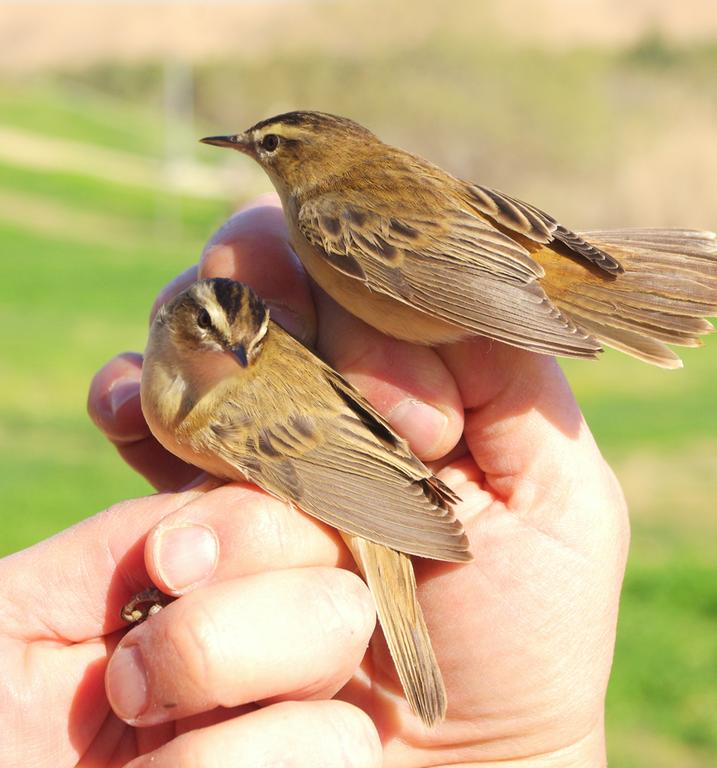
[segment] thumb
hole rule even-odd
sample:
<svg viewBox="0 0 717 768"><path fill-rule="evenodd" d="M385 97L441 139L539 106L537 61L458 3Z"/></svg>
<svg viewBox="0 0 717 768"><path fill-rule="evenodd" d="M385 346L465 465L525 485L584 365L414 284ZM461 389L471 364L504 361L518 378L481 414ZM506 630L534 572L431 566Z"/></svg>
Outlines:
<svg viewBox="0 0 717 768"><path fill-rule="evenodd" d="M122 626L120 610L132 595L150 584L144 562L144 545L147 534L160 519L183 506L204 491L199 487L184 492L158 495L121 502L36 545L0 561L0 598L7 609L2 618L8 632L19 639L80 642L108 634Z"/></svg>

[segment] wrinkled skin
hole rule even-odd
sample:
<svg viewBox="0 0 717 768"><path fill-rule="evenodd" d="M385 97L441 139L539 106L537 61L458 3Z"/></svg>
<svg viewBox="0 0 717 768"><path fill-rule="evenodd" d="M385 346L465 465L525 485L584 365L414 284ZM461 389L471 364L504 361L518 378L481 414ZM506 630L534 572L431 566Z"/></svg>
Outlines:
<svg viewBox="0 0 717 768"><path fill-rule="evenodd" d="M349 315L308 282L287 243L283 217L274 199L263 199L231 219L209 243L198 266L187 270L163 291L155 307L199 276L229 276L247 282L269 301L275 319L316 348L324 358L355 384L463 500L457 511L468 531L476 561L463 567L417 560L420 597L450 698L447 721L430 732L408 711L379 631L365 654L375 621L371 599L335 532L246 485L219 485L163 451L147 430L139 406L140 355L114 357L94 378L89 399L89 412L126 461L164 493L118 504L54 538L0 562L0 604L4 613L0 638L0 764L44 766L204 766L412 766L599 766L604 764L604 697L612 658L618 602L629 537L625 506L618 484L597 449L556 361L482 339L432 351L386 338ZM123 602L151 581L179 598L147 622L125 633L118 616Z"/></svg>

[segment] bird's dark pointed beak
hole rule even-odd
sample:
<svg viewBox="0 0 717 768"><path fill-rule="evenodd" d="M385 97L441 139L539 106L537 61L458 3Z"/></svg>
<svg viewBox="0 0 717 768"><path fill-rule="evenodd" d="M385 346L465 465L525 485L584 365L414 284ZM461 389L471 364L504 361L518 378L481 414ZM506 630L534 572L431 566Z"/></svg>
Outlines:
<svg viewBox="0 0 717 768"><path fill-rule="evenodd" d="M243 344L239 344L234 346L230 350L234 356L238 361L242 367L246 368L248 365L248 360L246 348Z"/></svg>
<svg viewBox="0 0 717 768"><path fill-rule="evenodd" d="M234 135L216 136L207 137L200 139L201 143L222 147L234 149L243 152L247 152L252 145L251 140L244 134L238 134Z"/></svg>

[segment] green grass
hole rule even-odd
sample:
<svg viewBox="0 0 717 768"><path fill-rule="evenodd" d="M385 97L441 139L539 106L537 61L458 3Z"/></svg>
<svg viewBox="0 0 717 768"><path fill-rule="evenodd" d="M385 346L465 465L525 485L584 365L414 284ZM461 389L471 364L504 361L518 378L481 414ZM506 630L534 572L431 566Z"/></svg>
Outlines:
<svg viewBox="0 0 717 768"><path fill-rule="evenodd" d="M193 198L186 195L169 195L165 192L139 187L131 187L110 183L100 178L90 177L77 173L31 169L0 162L0 189L12 193L29 194L58 201L68 198L82 211L92 211L125 218L132 227L139 225L155 228L162 225L163 220L171 216L174 224L181 225L184 233L196 241L206 233L207 222L216 220L218 211L223 210L216 201Z"/></svg>
<svg viewBox="0 0 717 768"><path fill-rule="evenodd" d="M0 162L0 195L19 202L21 211L11 218L0 215L3 279L0 284L0 447L2 504L5 511L0 528L0 553L7 553L30 544L122 498L149 492L149 486L126 468L85 416L86 391L93 374L116 351L144 348L147 312L159 289L181 269L196 261L207 236L225 218L229 204L144 188L135 188L70 172L49 172ZM162 133L157 115L119 103L95 102L43 86L31 91L0 87L0 124L133 153L158 162L155 143L142 137Z"/></svg>
<svg viewBox="0 0 717 768"><path fill-rule="evenodd" d="M41 82L32 87L32 97L28 98L28 84L13 85L6 82L0 90L0 111L2 125L80 143L87 143L118 150L124 150L147 156L155 156L160 153L164 136L163 126L144 105L134 106L134 100L99 99L96 91L91 94L78 85L58 88L47 82Z"/></svg>
<svg viewBox="0 0 717 768"><path fill-rule="evenodd" d="M31 169L7 162L0 163L0 199L17 201L11 217L0 210L0 247L4 277L0 283L0 490L0 555L29 545L115 501L147 492L149 487L122 464L85 416L86 391L92 375L113 353L144 346L147 311L161 285L198 257L204 241L228 211L226 203L131 186L74 173ZM599 364L568 362L564 366L601 448L622 479L633 513L633 544L625 586L607 716L610 757L620 767L711 766L717 761L717 575L713 547L717 532L714 500L717 496L717 411L714 400L717 371L717 338L710 338L705 349L686 352L686 370L665 373L610 352ZM524 180L531 169L556 167L568 174L601 162L601 153L611 146L612 84L617 79L642 93L661 87L653 72L667 72L667 89L684 76L687 90L701 83L714 54L711 48L687 57L661 52L657 44L623 55L580 51L553 58L525 51L514 56L488 49L456 50L440 38L429 45L364 61L347 56L328 72L322 58L309 52L281 55L260 64L216 65L200 71L197 109L216 126L238 125L289 105L318 106L375 118L374 124L418 146L458 148L454 160L480 163L491 155L505 159L499 173ZM149 162L160 162L162 126L151 87L144 91L144 101L123 98L141 79L139 71L88 74L81 89L66 84L0 85L0 125L122 151ZM391 126L397 92L377 86L388 78L408 84L401 126ZM647 124L655 103L648 98L646 109L630 114L630 130ZM450 128L482 138L475 149L453 140ZM116 97L95 98L84 86L106 82ZM239 109L222 105L228 84L237 83ZM524 113L535 116L531 135L515 127ZM625 147L618 143L609 166L615 168ZM440 126L432 112L439 99L444 99ZM481 94L473 111L465 103L471 92ZM419 125L436 128L430 136L419 133Z"/></svg>
<svg viewBox="0 0 717 768"><path fill-rule="evenodd" d="M717 569L714 545L717 540L717 470L717 413L713 405L717 372L717 339L709 338L707 348L685 353L686 367L683 371L657 371L612 352L596 365L571 361L563 363L596 439L623 484L632 516L632 543L623 592L613 672L608 693L606 717L610 763L629 768L713 765L717 755Z"/></svg>
<svg viewBox="0 0 717 768"><path fill-rule="evenodd" d="M717 585L714 562L696 563L689 553L674 557L659 566L642 566L634 555L625 581L614 671L608 698L607 724L611 750L617 764L622 765L621 754L628 748L633 733L652 732L692 753L705 766L710 764L717 752L717 732L714 715L717 699L715 672L717 668L717 647L714 641L717 610ZM683 765L687 762L663 755L653 757L652 765Z"/></svg>
<svg viewBox="0 0 717 768"><path fill-rule="evenodd" d="M623 459L628 452L660 446L667 450L682 444L717 436L717 410L708 406L714 396L717 370L717 338L709 336L703 349L679 351L686 368L676 371L657 370L609 349L600 362L563 361L562 365L579 397L581 405L601 447L614 459Z"/></svg>

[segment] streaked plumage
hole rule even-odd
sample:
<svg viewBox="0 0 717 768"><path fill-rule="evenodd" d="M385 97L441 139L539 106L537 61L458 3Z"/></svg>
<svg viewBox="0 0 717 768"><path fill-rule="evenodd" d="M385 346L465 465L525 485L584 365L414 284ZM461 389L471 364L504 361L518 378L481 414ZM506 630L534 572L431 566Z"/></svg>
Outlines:
<svg viewBox="0 0 717 768"><path fill-rule="evenodd" d="M660 367L678 367L681 360L664 343L695 346L712 327L704 318L717 312L717 240L714 233L688 230L624 230L577 234L534 206L497 191L459 179L419 157L383 143L368 130L346 118L314 112L293 112L264 120L240 135L203 139L207 143L233 147L255 158L268 174L281 197L292 244L311 276L346 309L385 333L417 343L442 344L479 334L540 353L592 358L607 344Z"/></svg>
<svg viewBox="0 0 717 768"><path fill-rule="evenodd" d="M467 538L452 508L458 498L413 455L405 442L349 383L268 318L268 310L250 289L227 279L199 281L163 308L153 323L145 356L141 391L143 412L153 433L168 450L217 476L232 479L249 479L276 496L342 531L376 599L378 614L410 703L428 724L438 721L445 713L445 693L416 598L410 555L455 562L471 560Z"/></svg>

